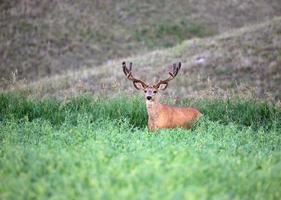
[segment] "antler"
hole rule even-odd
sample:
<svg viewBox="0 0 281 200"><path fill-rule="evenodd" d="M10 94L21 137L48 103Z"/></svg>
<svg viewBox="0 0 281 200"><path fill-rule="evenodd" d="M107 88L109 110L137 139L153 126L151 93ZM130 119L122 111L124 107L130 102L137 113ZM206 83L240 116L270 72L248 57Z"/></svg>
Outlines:
<svg viewBox="0 0 281 200"><path fill-rule="evenodd" d="M163 90L167 88L168 84L169 81L175 78L179 71L181 67L181 62L179 62L178 65L175 63L171 66L170 65L169 72L170 77L164 80L160 80L155 86L155 87L159 88L161 84L165 84L165 87L161 89Z"/></svg>
<svg viewBox="0 0 281 200"><path fill-rule="evenodd" d="M122 65L124 74L126 75L129 80L133 81L134 87L139 90L140 88L137 87L136 83L138 83L142 84L143 89L144 88L148 87L146 86L148 85L141 80L134 78L132 74L132 62L130 62L129 70L126 66L126 62L123 62Z"/></svg>

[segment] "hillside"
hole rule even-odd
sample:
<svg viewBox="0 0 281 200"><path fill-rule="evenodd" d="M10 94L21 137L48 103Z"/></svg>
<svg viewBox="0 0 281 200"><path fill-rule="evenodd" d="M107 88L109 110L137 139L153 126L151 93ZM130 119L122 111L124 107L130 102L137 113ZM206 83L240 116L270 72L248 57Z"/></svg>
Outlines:
<svg viewBox="0 0 281 200"><path fill-rule="evenodd" d="M173 1L165 0L146 1L129 0L121 1L103 0L65 1L33 1L29 0L19 1L4 0L0 2L1 19L0 50L0 87L6 87L12 80L38 80L43 77L59 74L63 74L67 71L96 67L113 59L139 54L165 47L172 47L187 39L210 36L236 28L266 21L281 14L281 4L279 0L218 0L211 3L206 0L193 1L177 0Z"/></svg>
<svg viewBox="0 0 281 200"><path fill-rule="evenodd" d="M133 62L135 76L139 77L148 82L152 82L164 77L167 75L167 66L172 63L178 61L183 61L183 66L177 78L172 82L167 90L166 95L175 96L181 96L181 98L200 98L225 97L232 94L237 94L246 95L250 93L256 97L274 100L280 100L281 82L281 16L267 22L257 25L248 26L240 29L224 33L218 36L200 39L187 40L174 47L137 56L114 60L103 65L96 65L89 69L67 73L63 75L58 75L28 84L16 83L10 88L22 91L30 95L39 97L54 96L63 98L80 94L89 94L113 96L117 94L121 91L126 91L130 94L134 89L131 83L125 78L121 69L121 62L124 60ZM204 61L199 63L198 58Z"/></svg>
<svg viewBox="0 0 281 200"><path fill-rule="evenodd" d="M231 200L236 199L277 200L281 198L281 0L218 0L214 1L200 0L142 0L79 0L75 1L63 0L5 0L0 2L0 179L0 200L25 199L156 199L190 199ZM123 73L122 61L133 62L133 76L151 84L168 77L168 67L174 62L182 62L182 66L176 78L169 83L169 87L162 94L161 102L174 106L194 108L204 115L189 129L162 129L150 132L148 128L148 117L159 117L155 122L182 122L184 114L177 109L156 106L149 111L142 96L144 92L137 91ZM164 108L162 113L156 108Z"/></svg>

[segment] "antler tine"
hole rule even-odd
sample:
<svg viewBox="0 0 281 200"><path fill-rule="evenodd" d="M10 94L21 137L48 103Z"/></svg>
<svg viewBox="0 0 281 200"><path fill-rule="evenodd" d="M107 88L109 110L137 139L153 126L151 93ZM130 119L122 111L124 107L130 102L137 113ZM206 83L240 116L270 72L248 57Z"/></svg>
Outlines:
<svg viewBox="0 0 281 200"><path fill-rule="evenodd" d="M123 71L125 75L126 75L128 79L133 81L136 80L133 76L132 73L132 63L130 63L129 70L126 66L126 63L124 62L122 63L123 67Z"/></svg>
<svg viewBox="0 0 281 200"><path fill-rule="evenodd" d="M134 78L134 76L132 74L132 62L130 62L129 69L126 67L126 62L124 62L122 63L123 67L123 71L125 75L126 75L129 80L133 81L134 86L138 89L139 89L136 84L137 83L141 83L143 87L147 87L147 84L142 81L142 80Z"/></svg>
<svg viewBox="0 0 281 200"><path fill-rule="evenodd" d="M173 77L175 77L178 73L181 67L181 62L179 62L177 67L176 63L173 64Z"/></svg>
<svg viewBox="0 0 281 200"><path fill-rule="evenodd" d="M132 68L132 62L130 62L130 67L129 69L131 72Z"/></svg>
<svg viewBox="0 0 281 200"><path fill-rule="evenodd" d="M180 68L181 68L181 62L179 62L178 65L175 63L170 67L169 73L170 77L164 80L160 80L156 85L156 87L158 87L162 84L166 84L167 85L163 88L165 89L167 87L168 83L168 81L172 80L178 73Z"/></svg>
<svg viewBox="0 0 281 200"><path fill-rule="evenodd" d="M179 70L181 67L181 63L179 62L178 66L175 62L172 66L172 72L170 69L169 73L170 77L166 80L171 80L178 74Z"/></svg>
<svg viewBox="0 0 281 200"><path fill-rule="evenodd" d="M134 80L132 81L136 80L132 75L132 63L130 63L129 70L126 66L126 63L125 62L121 63L123 64L123 71L125 75L126 75L129 80Z"/></svg>
<svg viewBox="0 0 281 200"><path fill-rule="evenodd" d="M129 71L126 66L126 63L124 62L123 61L122 66L124 74L128 77L129 73Z"/></svg>

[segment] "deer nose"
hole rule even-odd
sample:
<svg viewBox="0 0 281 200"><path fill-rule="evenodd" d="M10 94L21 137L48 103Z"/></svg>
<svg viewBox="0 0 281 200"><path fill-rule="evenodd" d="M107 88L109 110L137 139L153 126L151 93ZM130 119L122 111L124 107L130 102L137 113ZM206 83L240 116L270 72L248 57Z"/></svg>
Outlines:
<svg viewBox="0 0 281 200"><path fill-rule="evenodd" d="M151 100L152 97L150 96L145 97L148 99L146 100Z"/></svg>

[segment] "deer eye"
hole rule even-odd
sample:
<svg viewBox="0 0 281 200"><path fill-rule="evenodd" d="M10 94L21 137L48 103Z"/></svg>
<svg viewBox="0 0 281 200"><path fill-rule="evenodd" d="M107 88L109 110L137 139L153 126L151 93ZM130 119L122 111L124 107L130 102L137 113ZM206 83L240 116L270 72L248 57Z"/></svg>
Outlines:
<svg viewBox="0 0 281 200"><path fill-rule="evenodd" d="M147 91L148 90L144 90L145 94Z"/></svg>
<svg viewBox="0 0 281 200"><path fill-rule="evenodd" d="M153 91L154 94L158 93L156 92L158 91Z"/></svg>

